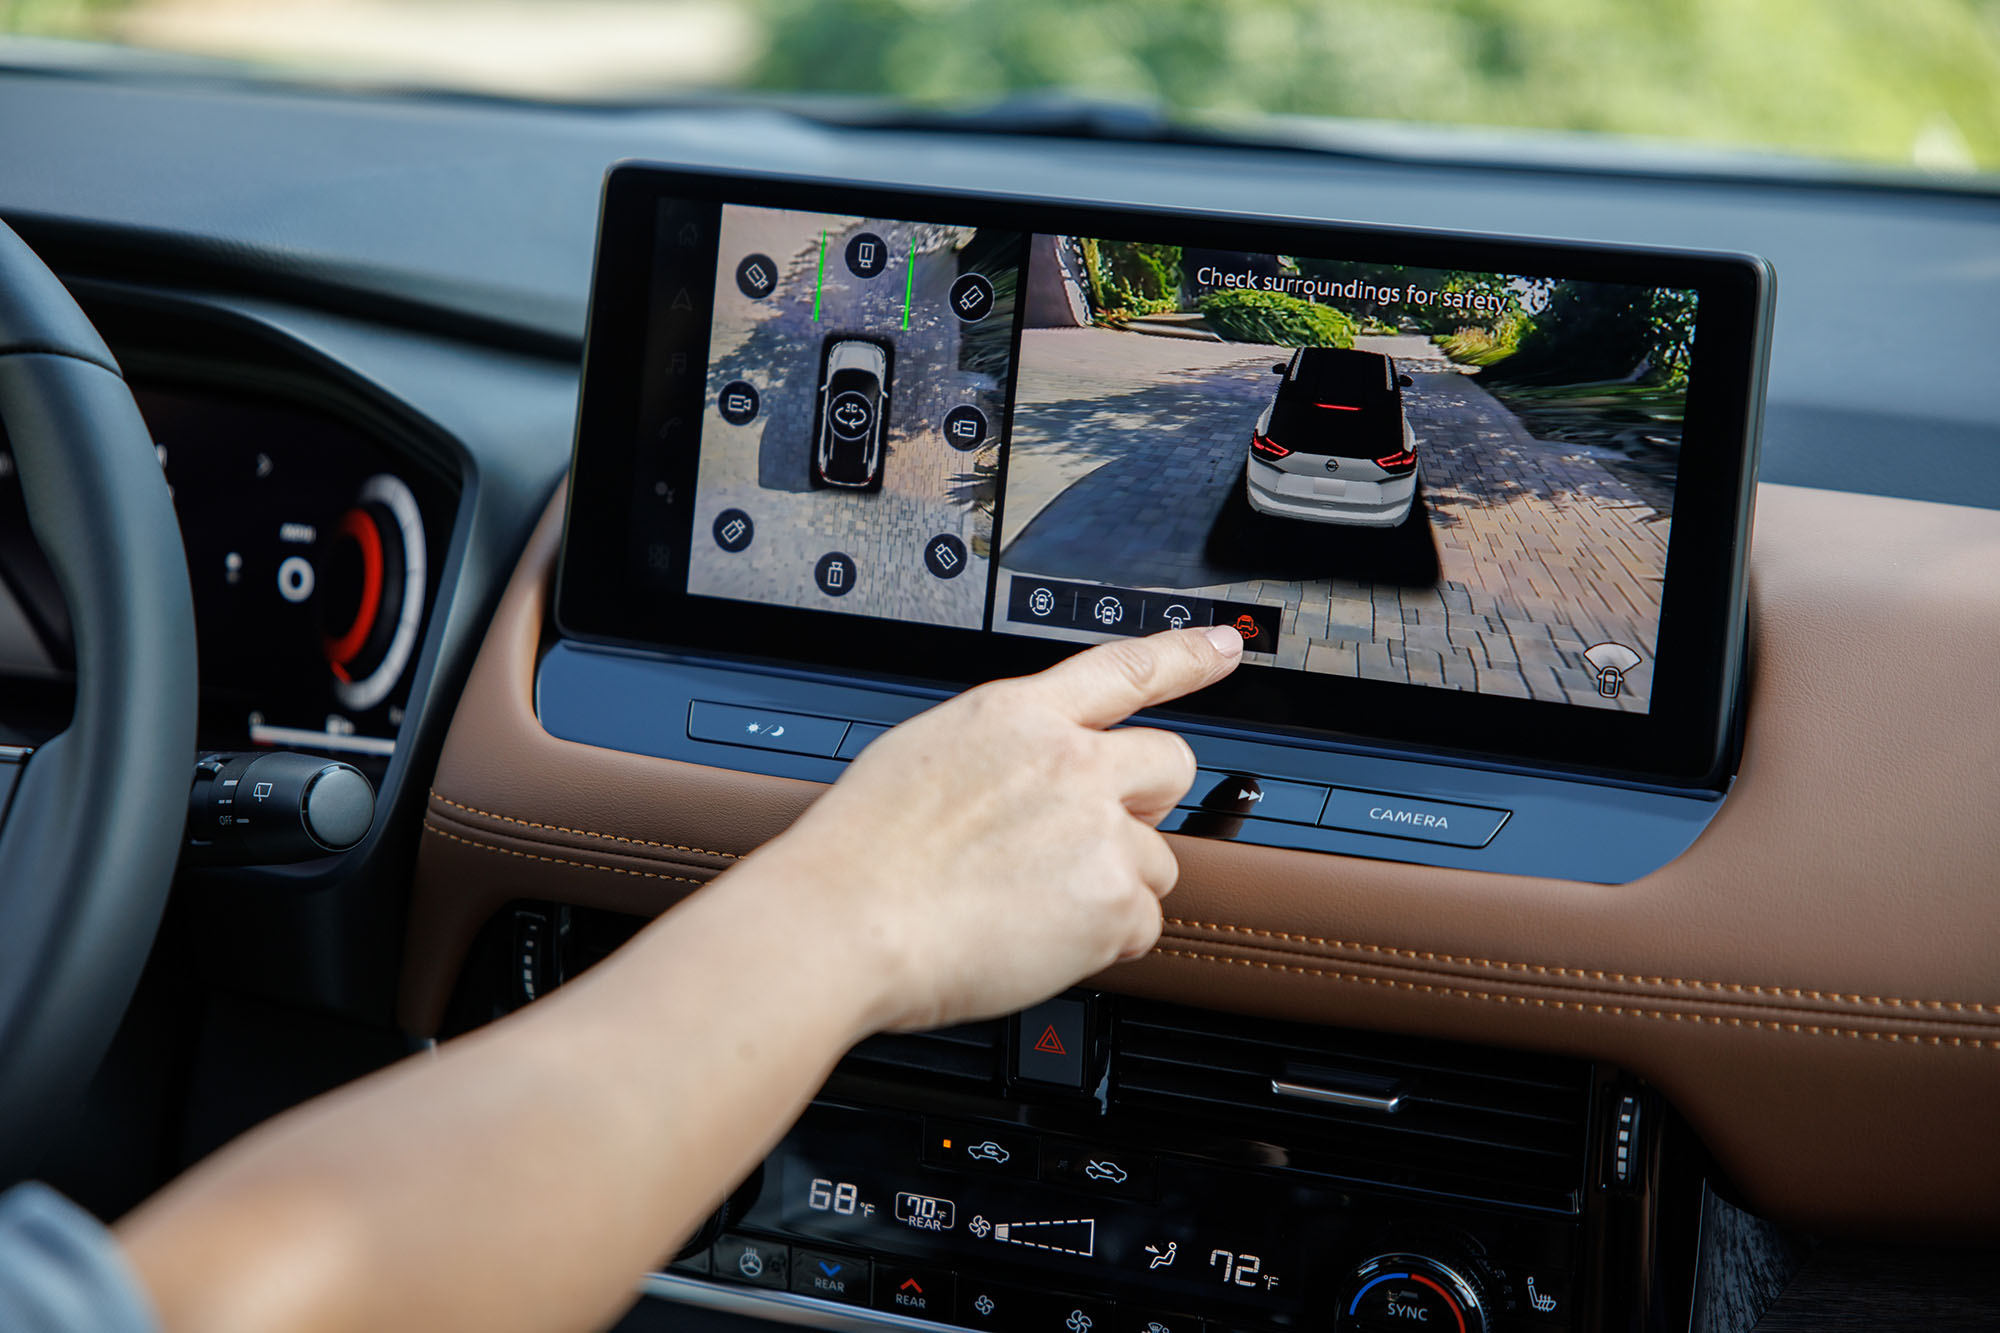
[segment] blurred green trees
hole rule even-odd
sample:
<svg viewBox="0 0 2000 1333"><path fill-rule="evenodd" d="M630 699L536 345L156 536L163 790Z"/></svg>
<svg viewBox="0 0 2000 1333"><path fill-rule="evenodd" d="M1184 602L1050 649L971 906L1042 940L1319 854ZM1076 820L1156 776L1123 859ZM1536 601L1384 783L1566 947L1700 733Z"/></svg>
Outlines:
<svg viewBox="0 0 2000 1333"><path fill-rule="evenodd" d="M1080 241L1091 287L1089 295L1093 309L1104 314L1139 315L1179 309L1182 278L1181 250L1179 246L1085 239Z"/></svg>
<svg viewBox="0 0 2000 1333"><path fill-rule="evenodd" d="M1550 285L1544 306L1525 324L1512 355L1490 361L1489 378L1528 384L1631 380L1678 390L1685 386L1695 333L1696 299L1691 291L1583 284L1564 281Z"/></svg>
<svg viewBox="0 0 2000 1333"><path fill-rule="evenodd" d="M1227 341L1269 344L1284 347L1351 347L1360 327L1354 318L1328 306L1282 294L1250 290L1208 291L1196 304L1206 324Z"/></svg>
<svg viewBox="0 0 2000 1333"><path fill-rule="evenodd" d="M940 103L977 103L1028 90L1056 89L1101 99L1148 102L1195 121L1283 115L1629 134L1951 169L2000 167L2000 0L1443 0L721 0L672 0L694 12L711 5L742 42L713 52L704 83L788 92L850 93ZM201 0L0 0L0 31L147 41L148 17L202 18ZM483 10L516 19L524 11L563 15L562 0L405 0L395 7L355 4L353 23L377 22L382 10L448 9L475 28ZM343 0L272 2L269 11L310 10L294 53L270 46L284 25L258 26L254 56L315 68L311 36ZM578 29L618 40L617 5L605 3ZM218 28L182 25L181 49L200 50ZM466 80L463 51L437 66L442 83ZM575 97L603 93L579 60ZM505 65L473 83L505 87ZM622 0L635 15L667 0ZM636 91L625 69L615 91Z"/></svg>
<svg viewBox="0 0 2000 1333"><path fill-rule="evenodd" d="M1273 113L1638 134L1887 162L2000 167L2000 0L1454 0L753 0L768 26L768 46L751 79L759 88L885 94L938 102L981 101L1024 89L1059 88L1104 98L1149 100L1186 115Z"/></svg>

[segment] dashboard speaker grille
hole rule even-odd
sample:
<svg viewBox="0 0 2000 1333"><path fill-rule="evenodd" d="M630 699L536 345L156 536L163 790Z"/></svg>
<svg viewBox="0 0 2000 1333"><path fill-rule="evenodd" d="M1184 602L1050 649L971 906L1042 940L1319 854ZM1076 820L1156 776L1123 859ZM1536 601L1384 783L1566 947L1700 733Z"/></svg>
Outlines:
<svg viewBox="0 0 2000 1333"><path fill-rule="evenodd" d="M1592 1074L1588 1062L1355 1031L1274 1022L1145 1002L1119 1003L1113 1043L1112 1100L1115 1108L1202 1118L1219 1132L1279 1149L1293 1165L1377 1183L1563 1209L1576 1207L1583 1181Z"/></svg>

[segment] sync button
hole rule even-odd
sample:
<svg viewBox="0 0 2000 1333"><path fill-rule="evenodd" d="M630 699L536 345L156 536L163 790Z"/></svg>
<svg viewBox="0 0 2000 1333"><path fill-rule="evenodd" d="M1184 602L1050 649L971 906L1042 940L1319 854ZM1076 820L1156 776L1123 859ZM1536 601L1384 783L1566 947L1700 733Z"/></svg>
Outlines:
<svg viewBox="0 0 2000 1333"><path fill-rule="evenodd" d="M1391 837L1475 848L1486 847L1511 815L1505 810L1449 803L1397 795L1334 787L1318 822L1324 827Z"/></svg>

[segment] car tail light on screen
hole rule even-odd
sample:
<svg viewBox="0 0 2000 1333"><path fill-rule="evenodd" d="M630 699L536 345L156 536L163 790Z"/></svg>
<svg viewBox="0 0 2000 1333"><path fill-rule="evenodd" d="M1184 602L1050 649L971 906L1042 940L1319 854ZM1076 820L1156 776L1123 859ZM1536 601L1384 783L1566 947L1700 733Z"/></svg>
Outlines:
<svg viewBox="0 0 2000 1333"><path fill-rule="evenodd" d="M1251 447L1254 452L1267 458L1278 459L1289 456L1292 450L1280 445L1263 435L1252 435Z"/></svg>
<svg viewBox="0 0 2000 1333"><path fill-rule="evenodd" d="M1377 466L1388 472L1399 472L1406 471L1414 467L1416 460L1416 455L1413 450L1404 449L1372 460Z"/></svg>

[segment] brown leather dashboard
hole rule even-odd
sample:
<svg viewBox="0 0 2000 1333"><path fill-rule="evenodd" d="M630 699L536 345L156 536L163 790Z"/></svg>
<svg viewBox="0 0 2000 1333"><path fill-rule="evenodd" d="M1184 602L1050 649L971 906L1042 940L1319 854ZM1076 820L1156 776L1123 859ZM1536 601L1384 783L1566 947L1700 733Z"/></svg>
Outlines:
<svg viewBox="0 0 2000 1333"><path fill-rule="evenodd" d="M1155 953L1097 978L1103 988L1244 1012L1579 1054L1613 1062L1654 1082L1687 1118L1757 1209L1810 1226L1892 1233L2000 1234L2000 632L2000 513L1767 484L1759 490L1752 568L1752 647L1746 752L1736 787L1708 831L1678 860L1637 883L1609 886L1447 870L1175 837L1183 874ZM550 737L535 720L532 689L562 524L560 494L533 536L485 641L449 733L429 804L409 926L401 1014L412 1033L434 1033L475 931L506 901L533 898L656 914L788 825L821 787L576 745Z"/></svg>

